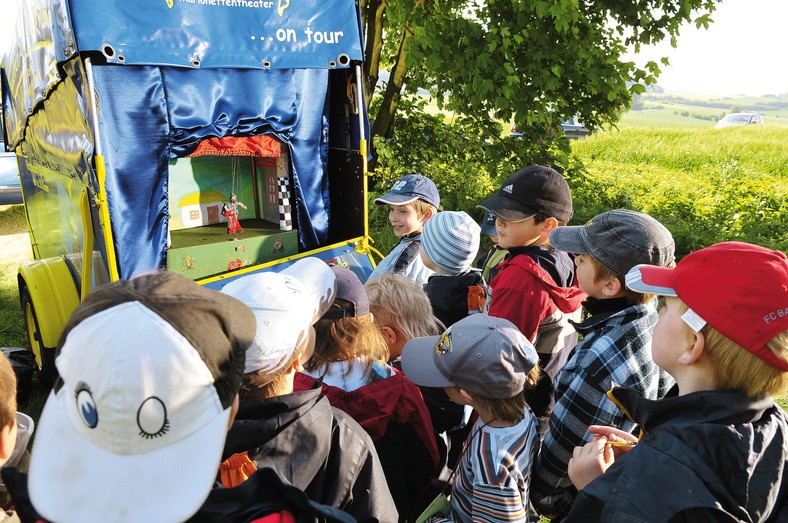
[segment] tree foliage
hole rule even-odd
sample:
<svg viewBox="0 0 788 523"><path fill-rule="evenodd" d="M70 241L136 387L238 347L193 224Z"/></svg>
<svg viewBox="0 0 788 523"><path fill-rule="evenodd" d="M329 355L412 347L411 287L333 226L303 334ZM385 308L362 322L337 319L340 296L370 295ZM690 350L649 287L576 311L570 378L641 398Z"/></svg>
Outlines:
<svg viewBox="0 0 788 523"><path fill-rule="evenodd" d="M577 115L589 127L596 128L614 123L631 104L631 95L643 92L646 86L654 84L660 72L660 64L651 61L641 68L623 58L628 46L635 48L669 38L674 45L681 24L690 20L699 26L708 26L717 0L362 0L367 38L367 93L374 93L381 67L390 69L390 79L378 93L382 100L374 113L373 135L388 135L403 94L420 88L429 90L442 107L482 120L515 121L519 129L539 124L557 126L562 116Z"/></svg>

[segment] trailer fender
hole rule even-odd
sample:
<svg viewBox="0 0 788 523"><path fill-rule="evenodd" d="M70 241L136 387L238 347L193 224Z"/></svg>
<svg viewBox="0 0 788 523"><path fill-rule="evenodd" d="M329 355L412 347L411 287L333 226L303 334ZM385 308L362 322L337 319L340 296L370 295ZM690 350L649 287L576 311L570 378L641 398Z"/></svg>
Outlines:
<svg viewBox="0 0 788 523"><path fill-rule="evenodd" d="M79 292L72 269L63 256L26 262L19 267L18 281L20 300L30 343L39 367L47 371L49 364L54 364L54 352L61 333L72 312L80 303Z"/></svg>

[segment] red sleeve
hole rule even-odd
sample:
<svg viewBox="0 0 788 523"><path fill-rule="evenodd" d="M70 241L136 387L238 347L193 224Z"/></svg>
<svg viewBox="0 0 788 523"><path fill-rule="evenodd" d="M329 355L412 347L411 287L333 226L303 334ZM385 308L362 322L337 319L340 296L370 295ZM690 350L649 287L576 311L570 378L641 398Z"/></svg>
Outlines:
<svg viewBox="0 0 788 523"><path fill-rule="evenodd" d="M554 309L555 305L537 277L528 271L522 270L511 271L512 267L507 271L502 271L495 277L491 301L488 312L489 316L504 318L515 324L518 328L531 342L535 341L540 322Z"/></svg>

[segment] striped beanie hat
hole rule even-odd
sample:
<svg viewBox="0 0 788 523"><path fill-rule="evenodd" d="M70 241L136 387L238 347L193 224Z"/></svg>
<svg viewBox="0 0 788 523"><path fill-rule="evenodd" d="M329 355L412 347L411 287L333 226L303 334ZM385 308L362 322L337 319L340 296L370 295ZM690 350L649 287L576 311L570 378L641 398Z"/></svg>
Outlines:
<svg viewBox="0 0 788 523"><path fill-rule="evenodd" d="M476 257L480 243L480 226L465 212L444 211L437 213L426 222L421 237L422 245L429 259L442 269L451 274L459 274L468 270Z"/></svg>

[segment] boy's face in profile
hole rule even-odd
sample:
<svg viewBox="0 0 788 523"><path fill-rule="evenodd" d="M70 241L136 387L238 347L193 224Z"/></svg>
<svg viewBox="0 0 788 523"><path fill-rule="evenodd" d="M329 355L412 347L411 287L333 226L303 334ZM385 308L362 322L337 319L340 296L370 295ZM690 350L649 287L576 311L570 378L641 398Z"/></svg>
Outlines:
<svg viewBox="0 0 788 523"><path fill-rule="evenodd" d="M500 217L496 219L496 227L498 234L498 245L504 249L508 249L512 247L527 246L535 244L541 239L542 224L536 225L533 216L525 220L513 222L502 220Z"/></svg>
<svg viewBox="0 0 788 523"><path fill-rule="evenodd" d="M576 273L578 285L581 291L594 298L602 299L607 298L602 291L604 281L596 281L596 270L591 260L591 256L587 254L578 254L575 259Z"/></svg>
<svg viewBox="0 0 788 523"><path fill-rule="evenodd" d="M394 233L398 238L422 231L424 223L413 206L409 204L403 205L389 205L389 219Z"/></svg>
<svg viewBox="0 0 788 523"><path fill-rule="evenodd" d="M659 308L659 318L654 331L652 341L652 358L658 366L670 374L675 376L677 361L683 352L692 342L692 331L681 318L682 314L680 307L682 303L679 298L671 297L665 297L665 304Z"/></svg>

